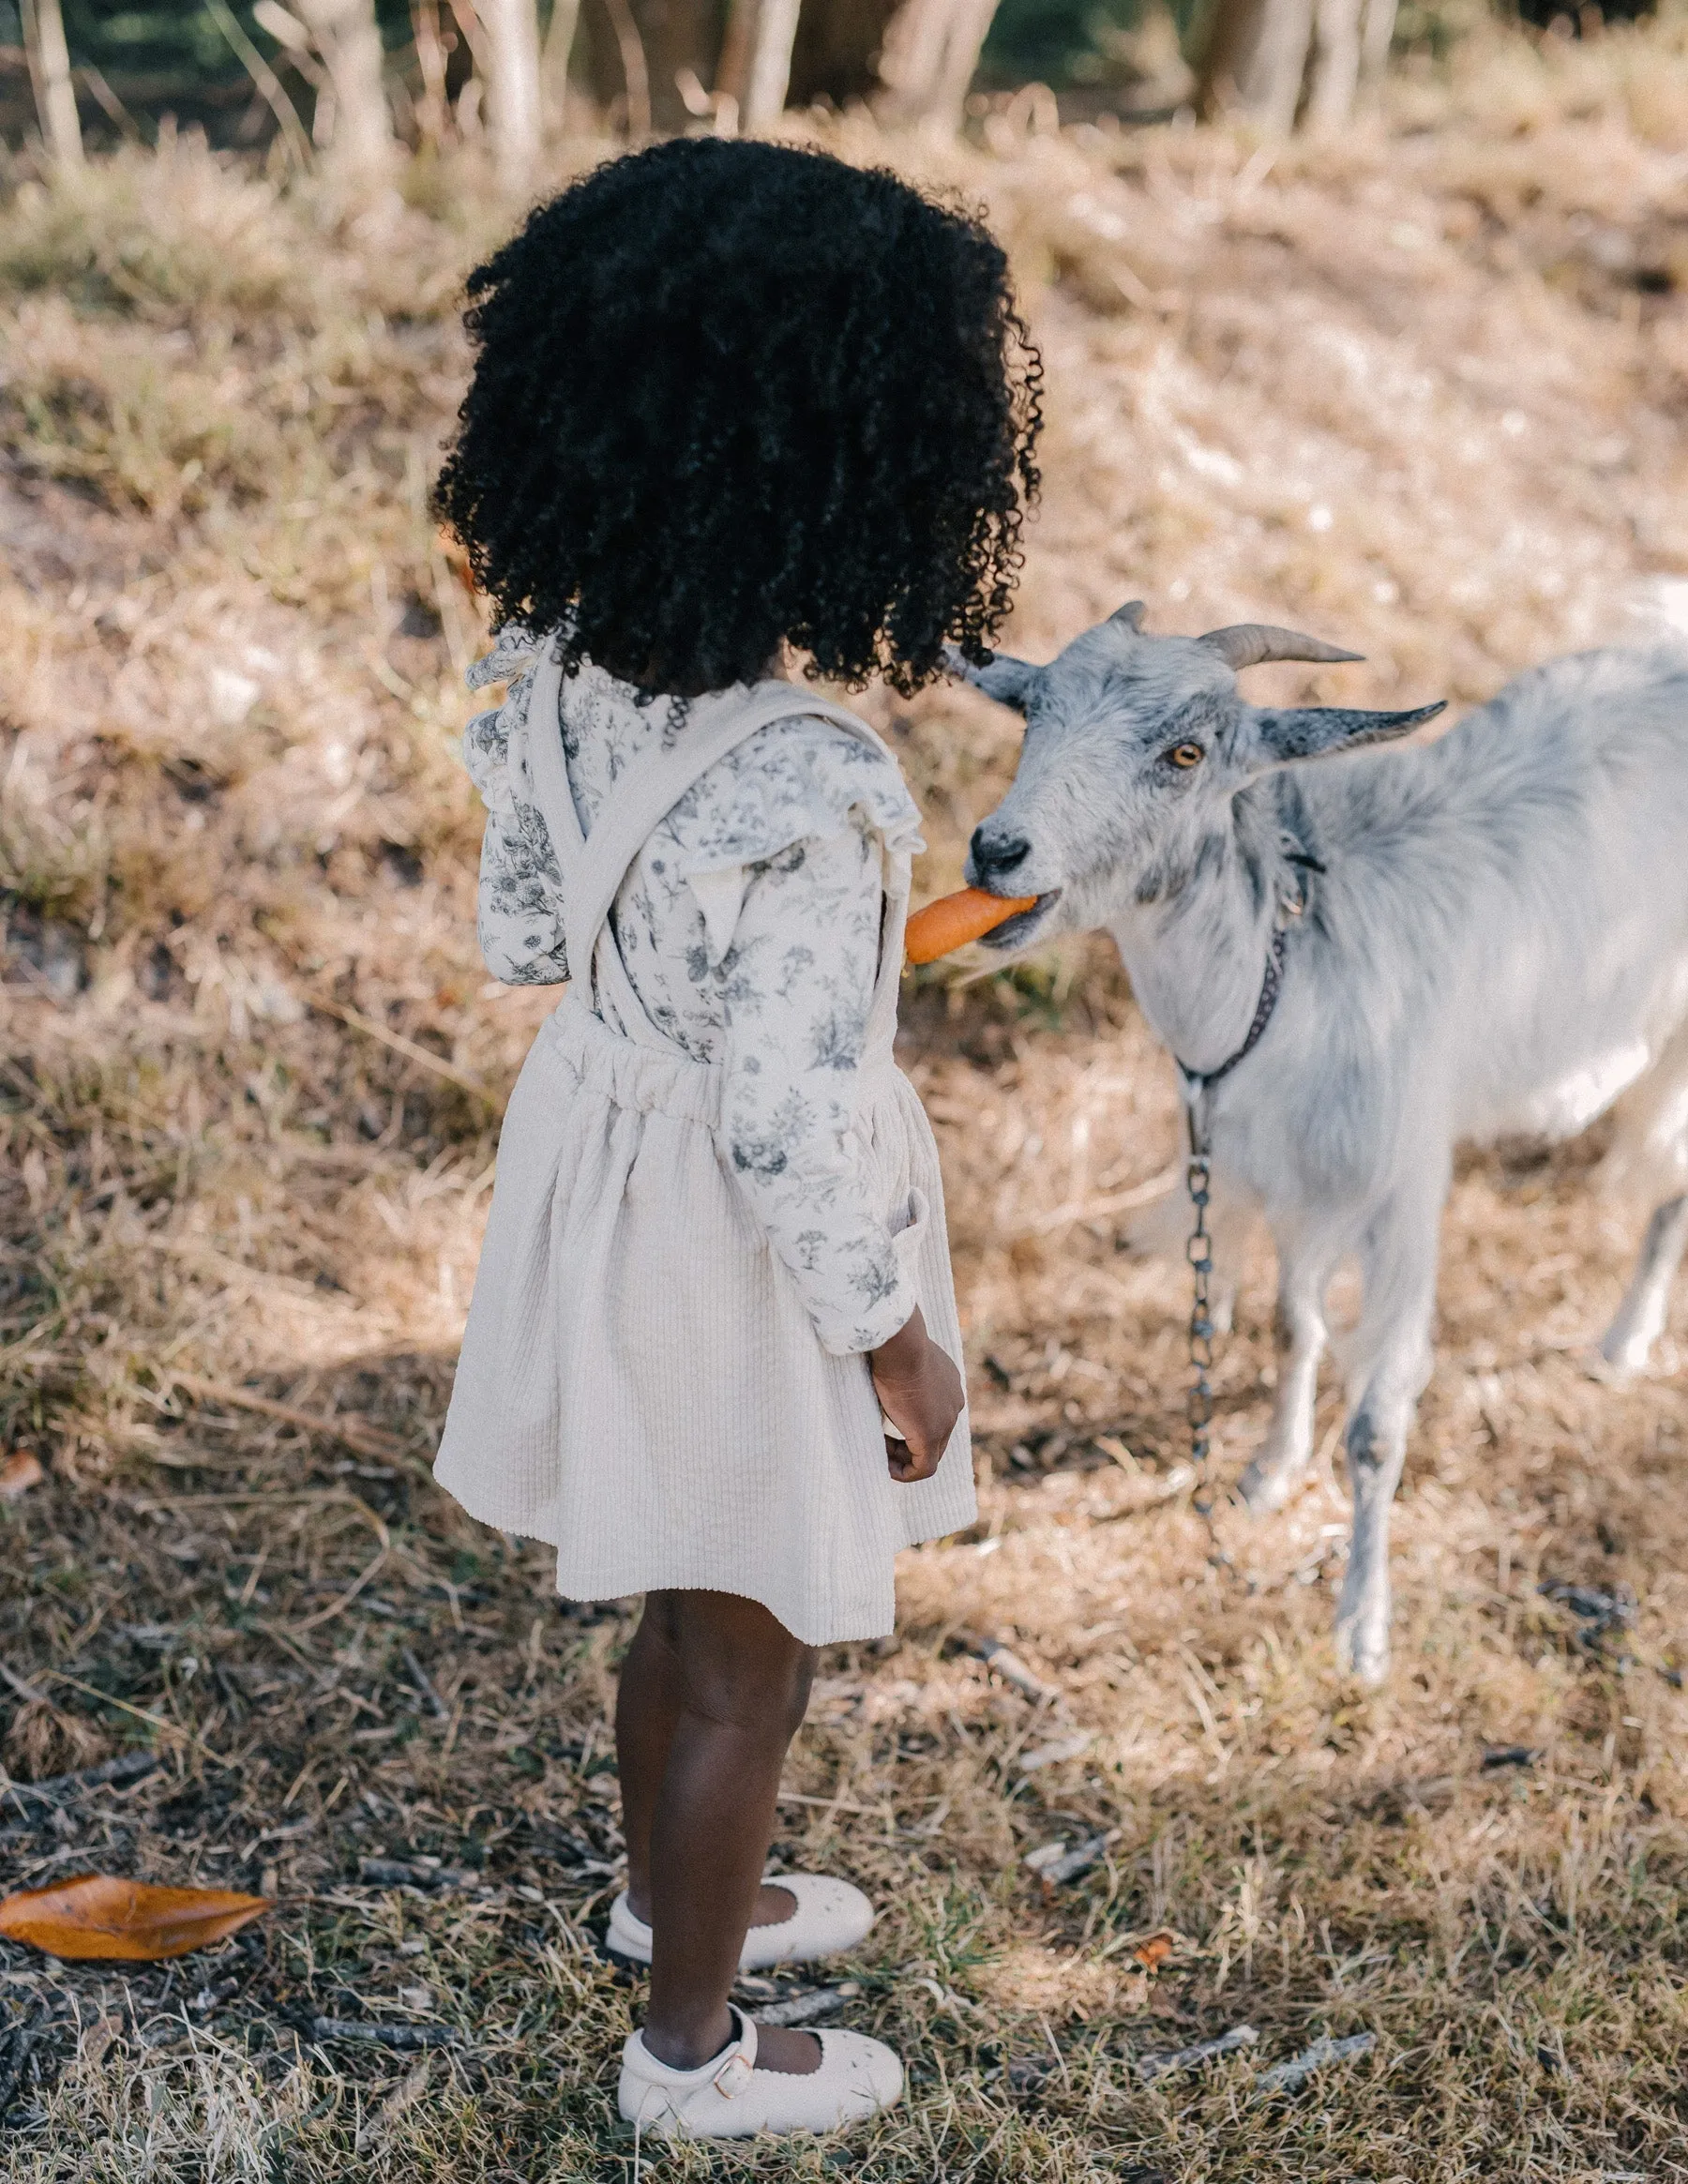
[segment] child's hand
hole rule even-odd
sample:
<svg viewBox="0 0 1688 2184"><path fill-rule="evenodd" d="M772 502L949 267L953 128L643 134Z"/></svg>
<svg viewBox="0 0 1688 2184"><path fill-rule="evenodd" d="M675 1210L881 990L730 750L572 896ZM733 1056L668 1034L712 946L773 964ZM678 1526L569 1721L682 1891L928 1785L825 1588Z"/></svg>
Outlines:
<svg viewBox="0 0 1688 2184"><path fill-rule="evenodd" d="M898 1483L914 1483L934 1475L965 1403L962 1379L950 1357L928 1336L918 1306L902 1330L868 1355L873 1382L884 1413L905 1438L886 1441L888 1469Z"/></svg>

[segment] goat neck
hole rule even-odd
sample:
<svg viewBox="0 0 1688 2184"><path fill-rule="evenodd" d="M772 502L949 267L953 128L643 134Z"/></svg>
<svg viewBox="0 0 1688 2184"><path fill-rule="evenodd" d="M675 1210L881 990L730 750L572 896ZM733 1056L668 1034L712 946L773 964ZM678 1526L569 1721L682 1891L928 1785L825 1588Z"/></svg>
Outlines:
<svg viewBox="0 0 1688 2184"><path fill-rule="evenodd" d="M1240 1048L1255 1017L1275 927L1304 898L1273 782L1239 791L1219 822L1192 835L1181 853L1140 882L1108 923L1140 1005L1156 1032L1184 1068L1198 1076L1217 1068Z"/></svg>

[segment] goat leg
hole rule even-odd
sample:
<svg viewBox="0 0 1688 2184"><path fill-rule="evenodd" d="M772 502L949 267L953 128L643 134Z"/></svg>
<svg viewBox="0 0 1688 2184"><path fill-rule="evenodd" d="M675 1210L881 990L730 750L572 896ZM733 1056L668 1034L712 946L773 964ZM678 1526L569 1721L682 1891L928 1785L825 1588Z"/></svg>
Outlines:
<svg viewBox="0 0 1688 2184"><path fill-rule="evenodd" d="M1619 1372L1627 1375L1646 1370L1653 1345L1665 1325L1671 1284L1688 1245L1688 1195L1661 1203L1650 1218L1628 1291L1602 1342L1600 1354Z"/></svg>
<svg viewBox="0 0 1688 2184"><path fill-rule="evenodd" d="M1356 1362L1370 1361L1359 1376L1363 1391L1352 1409L1346 1434L1346 1457L1354 1511L1348 1565L1337 1611L1334 1634L1338 1665L1370 1686L1384 1682L1389 1669L1392 1600L1389 1563L1390 1512L1404 1467L1407 1439L1419 1394L1429 1378L1432 1361L1429 1335L1436 1280L1439 1199L1426 1208L1392 1206L1375 1226L1362 1255L1364 1304L1353 1351Z"/></svg>
<svg viewBox="0 0 1688 2184"><path fill-rule="evenodd" d="M1304 1478L1314 1452L1314 1425L1319 1365L1328 1338L1323 1305L1331 1268L1324 1253L1311 1258L1303 1246L1278 1239L1279 1286L1274 1322L1277 1377L1273 1413L1266 1438L1243 1474L1240 1488L1250 1512L1258 1517L1281 1508Z"/></svg>

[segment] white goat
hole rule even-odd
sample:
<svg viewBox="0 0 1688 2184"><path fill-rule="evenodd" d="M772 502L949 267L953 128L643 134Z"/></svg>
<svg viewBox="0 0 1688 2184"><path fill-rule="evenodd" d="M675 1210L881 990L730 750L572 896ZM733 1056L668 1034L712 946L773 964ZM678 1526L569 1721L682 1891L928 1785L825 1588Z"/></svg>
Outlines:
<svg viewBox="0 0 1688 2184"><path fill-rule="evenodd" d="M1353 1534L1336 1624L1339 1657L1366 1681L1382 1680L1389 1654L1388 1523L1416 1400L1428 1376L1439 1227L1456 1141L1576 1132L1650 1069L1638 1133L1660 1195L1633 1283L1603 1346L1608 1361L1629 1371L1646 1363L1688 1235L1688 654L1671 647L1575 655L1525 675L1433 745L1368 752L1437 713L1255 708L1239 697L1235 670L1269 659L1355 658L1293 632L1244 625L1196 639L1146 636L1134 602L1040 668L1002 655L968 678L1026 716L1025 741L1011 792L973 834L967 878L988 891L1040 899L989 937L1007 951L1063 930L1110 930L1148 1019L1175 1057L1221 1187L1262 1211L1278 1250L1278 1377L1272 1425L1242 1484L1257 1514L1282 1504L1308 1467L1326 1291L1340 1260L1357 1258L1364 1300L1348 1359Z"/></svg>

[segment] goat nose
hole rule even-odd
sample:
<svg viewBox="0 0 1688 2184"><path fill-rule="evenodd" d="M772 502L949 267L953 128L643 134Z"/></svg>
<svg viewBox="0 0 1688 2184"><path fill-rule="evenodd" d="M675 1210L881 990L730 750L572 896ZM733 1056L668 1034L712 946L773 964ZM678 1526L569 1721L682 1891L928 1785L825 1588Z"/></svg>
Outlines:
<svg viewBox="0 0 1688 2184"><path fill-rule="evenodd" d="M970 846L975 870L984 880L1008 874L1024 862L1030 851L1031 844L1023 836L1014 836L992 837L983 825L974 830Z"/></svg>

